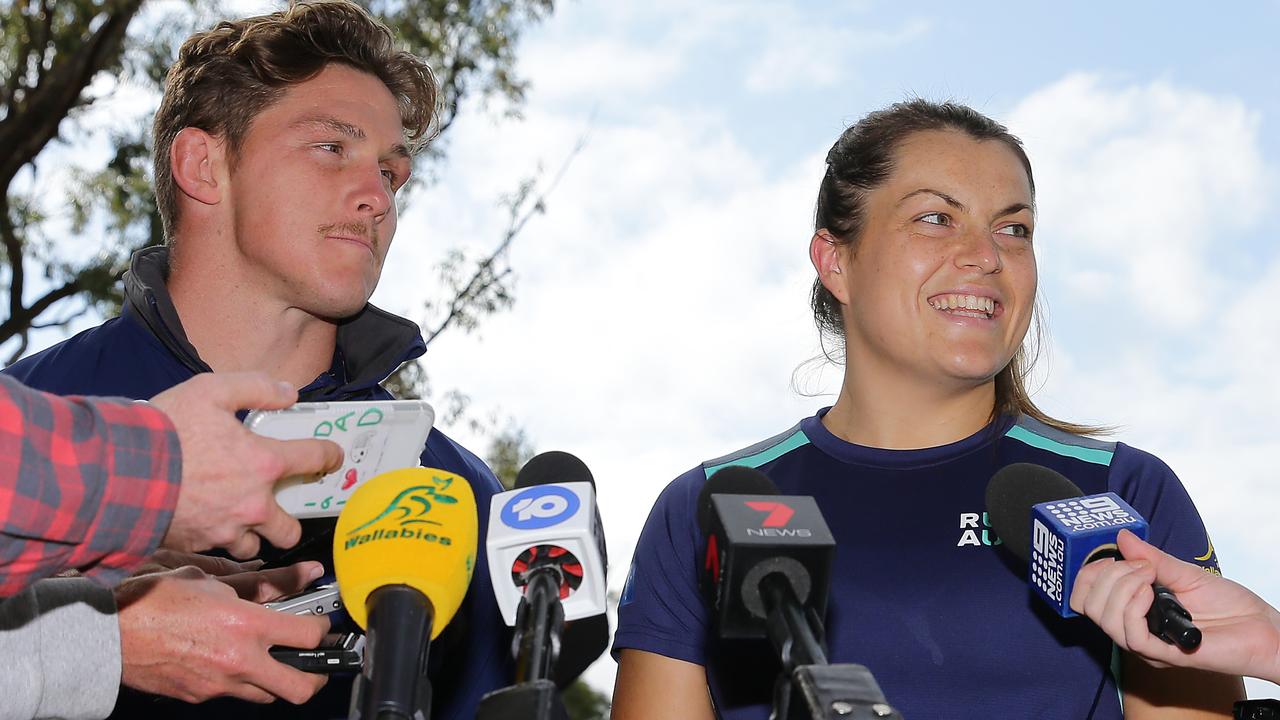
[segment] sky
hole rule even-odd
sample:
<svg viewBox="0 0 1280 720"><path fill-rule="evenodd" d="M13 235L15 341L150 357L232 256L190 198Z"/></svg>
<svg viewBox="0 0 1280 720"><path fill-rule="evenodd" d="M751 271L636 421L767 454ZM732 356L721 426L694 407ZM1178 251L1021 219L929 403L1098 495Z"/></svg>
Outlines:
<svg viewBox="0 0 1280 720"><path fill-rule="evenodd" d="M824 363L806 300L813 273L807 257L814 201L826 151L844 128L868 112L912 96L964 102L1008 125L1025 143L1036 174L1038 210L1036 247L1048 332L1033 399L1054 417L1119 426L1114 438L1152 452L1178 472L1205 519L1226 574L1280 604L1280 577L1270 551L1280 542L1280 486L1271 461L1280 395L1273 369L1280 354L1280 255L1268 218L1280 217L1280 55L1271 36L1280 19L1280 2L1256 2L1220 9L1192 3L980 3L855 1L839 3L566 1L520 45L518 72L532 83L519 120L506 118L501 104L468 103L443 141L447 155L436 182L408 202L374 304L422 320L424 299L439 298L437 267L451 248L479 255L497 243L507 223L500 199L540 169L543 185L571 157L563 176L511 249L516 303L469 334L450 332L434 342L424 361L435 390L459 389L471 397L471 415L521 426L537 450L567 449L594 470L611 553L610 586L620 590L636 538L654 498L671 479L700 463L769 437L833 401L842 371ZM481 453L490 439L460 423L443 429ZM588 672L592 685L611 688L615 665L606 657ZM1251 696L1280 696L1280 688L1251 681Z"/></svg>

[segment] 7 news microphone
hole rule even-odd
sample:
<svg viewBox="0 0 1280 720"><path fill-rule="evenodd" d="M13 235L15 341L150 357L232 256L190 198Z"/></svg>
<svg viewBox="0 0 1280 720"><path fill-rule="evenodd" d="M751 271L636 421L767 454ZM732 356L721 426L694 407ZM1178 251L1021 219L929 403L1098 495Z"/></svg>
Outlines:
<svg viewBox="0 0 1280 720"><path fill-rule="evenodd" d="M1070 608L1070 595L1079 571L1089 562L1105 558L1121 558L1115 540L1121 529L1127 529L1144 540L1148 534L1148 523L1130 506L1113 492L1087 495L1072 482L1052 469L1028 463L1016 463L1003 468L994 475L986 490L986 507L991 525L1008 549L1030 567L1030 581L1037 594L1063 618L1077 616ZM1199 646L1202 637L1190 614L1167 588L1154 584L1155 598L1147 614L1148 629L1156 637L1189 651Z"/></svg>
<svg viewBox="0 0 1280 720"><path fill-rule="evenodd" d="M711 611L714 627L720 639L769 639L778 653L782 671L775 689L772 720L902 718L888 703L870 671L864 665L828 663L822 618L825 613L836 544L812 496L781 496L772 481L757 469L730 465L709 477L698 498L698 522L706 542L699 582Z"/></svg>
<svg viewBox="0 0 1280 720"><path fill-rule="evenodd" d="M566 718L556 687L566 685L606 649L609 629L605 615L606 557L603 533L596 504L594 480L583 462L569 453L554 451L535 456L520 471L513 490L492 497L486 546L492 583L500 611L507 624L514 627L513 654L516 664L515 685L485 695L476 718L480 720L515 718Z"/></svg>
<svg viewBox="0 0 1280 720"><path fill-rule="evenodd" d="M364 668L355 681L350 717L371 720L426 720L430 712L431 688L426 674L430 640L437 637L459 609L471 578L477 544L477 509L472 489L462 477L439 469L413 468L383 473L368 480L352 494L337 521L334 537L334 566L342 601L353 620L368 632Z"/></svg>

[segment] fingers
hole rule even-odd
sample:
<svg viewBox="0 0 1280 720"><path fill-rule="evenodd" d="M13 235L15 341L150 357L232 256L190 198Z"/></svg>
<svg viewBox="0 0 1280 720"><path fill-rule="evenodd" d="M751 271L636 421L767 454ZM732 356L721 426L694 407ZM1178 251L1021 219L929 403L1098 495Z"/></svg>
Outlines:
<svg viewBox="0 0 1280 720"><path fill-rule="evenodd" d="M303 475L323 475L338 469L343 461L343 452L340 446L332 441L320 439L302 439L283 441L264 438L261 441L267 449L284 461L284 470L280 477L287 477Z"/></svg>
<svg viewBox="0 0 1280 720"><path fill-rule="evenodd" d="M197 379L208 377L213 379L205 381L208 386L201 388L215 405L227 410L235 411L253 409L282 409L293 405L297 400L297 392L290 384L274 380L262 372L237 372L203 376L197 376Z"/></svg>
<svg viewBox="0 0 1280 720"><path fill-rule="evenodd" d="M325 676L301 671L279 662L264 653L256 659L250 672L254 684L266 692L295 704L300 704L310 698L324 684ZM268 623L267 640L273 645L309 649L318 646L330 628L329 619L324 617L286 615L263 609L263 613L270 613L274 616Z"/></svg>
<svg viewBox="0 0 1280 720"><path fill-rule="evenodd" d="M1152 584L1156 580L1155 569L1145 560L1133 560L1119 561L1105 560L1089 564L1082 569L1073 588L1070 603L1073 610L1087 616L1121 648L1140 656L1150 664L1160 667L1178 663L1175 650L1151 634L1145 617L1154 599Z"/></svg>
<svg viewBox="0 0 1280 720"><path fill-rule="evenodd" d="M267 693L272 700L278 697L296 705L300 705L308 700L326 684L328 678L327 674L313 673L302 671L269 658L269 661L283 670L279 677L272 677L273 687L283 688L277 693Z"/></svg>
<svg viewBox="0 0 1280 720"><path fill-rule="evenodd" d="M229 545L225 546L226 551L236 558L252 558L258 554L260 547L260 541L258 535L253 532L244 532L237 540Z"/></svg>
<svg viewBox="0 0 1280 720"><path fill-rule="evenodd" d="M264 438L254 438L264 450L281 461L275 467L277 476L269 479L274 483L278 478L302 475L323 475L339 468L343 460L342 450L337 444L327 440L314 439L281 441ZM298 521L282 510L272 497L265 499L267 506L267 519L251 528L275 546L281 548L289 548L296 544L301 536L301 527Z"/></svg>
<svg viewBox="0 0 1280 720"><path fill-rule="evenodd" d="M302 531L299 521L287 513L272 499L268 511L268 519L254 528L257 533L278 548L283 549L293 547L300 540Z"/></svg>
<svg viewBox="0 0 1280 720"><path fill-rule="evenodd" d="M1146 597L1146 607L1150 606L1152 595L1150 586L1155 573L1146 561L1122 561L1104 560L1091 563L1081 570L1071 593L1070 605L1073 610L1089 617L1119 645L1128 650L1125 611L1131 603L1141 603L1136 597L1140 595Z"/></svg>
<svg viewBox="0 0 1280 720"><path fill-rule="evenodd" d="M155 552L148 560L146 567L157 566L167 569L173 569L185 566L193 566L213 576L222 576L254 571L264 563L260 560L254 560L239 562L227 558L163 549Z"/></svg>
<svg viewBox="0 0 1280 720"><path fill-rule="evenodd" d="M301 591L306 588L309 584L323 575L324 569L322 563L311 561L305 561L290 566L259 571L241 573L218 578L223 582L232 587L240 598L259 604L272 601Z"/></svg>
<svg viewBox="0 0 1280 720"><path fill-rule="evenodd" d="M1155 574L1155 581L1175 592L1188 591L1205 580L1205 573L1201 567L1178 559L1145 542L1129 531L1123 530L1118 535L1117 542L1121 552L1128 560L1145 560L1153 566Z"/></svg>

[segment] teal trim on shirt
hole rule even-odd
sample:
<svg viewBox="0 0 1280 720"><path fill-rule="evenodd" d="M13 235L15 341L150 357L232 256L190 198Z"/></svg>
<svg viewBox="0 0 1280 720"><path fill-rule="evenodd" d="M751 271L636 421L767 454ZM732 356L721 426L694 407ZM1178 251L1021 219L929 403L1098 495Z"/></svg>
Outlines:
<svg viewBox="0 0 1280 720"><path fill-rule="evenodd" d="M743 466L756 468L802 446L809 444L809 440L803 431L799 430L780 442L761 451L751 455L731 460L712 466L705 467L705 474L709 478L717 471L725 467L734 466Z"/></svg>
<svg viewBox="0 0 1280 720"><path fill-rule="evenodd" d="M1065 444L1039 435L1019 425L1015 425L1005 435L1036 448L1048 451L1062 456L1075 458L1087 462L1106 466L1110 465L1114 452L1107 450L1096 449Z"/></svg>

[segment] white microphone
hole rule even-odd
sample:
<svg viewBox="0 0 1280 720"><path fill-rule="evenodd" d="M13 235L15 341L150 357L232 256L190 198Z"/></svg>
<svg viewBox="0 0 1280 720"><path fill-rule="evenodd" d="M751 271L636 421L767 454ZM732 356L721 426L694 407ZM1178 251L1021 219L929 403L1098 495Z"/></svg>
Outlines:
<svg viewBox="0 0 1280 720"><path fill-rule="evenodd" d="M502 616L508 627L516 624L518 607L534 570L551 567L558 574L560 599L566 621L603 614L605 610L606 587L605 554L593 480L585 465L569 453L549 452L535 457L522 469L515 489L492 496L486 545L492 584Z"/></svg>

